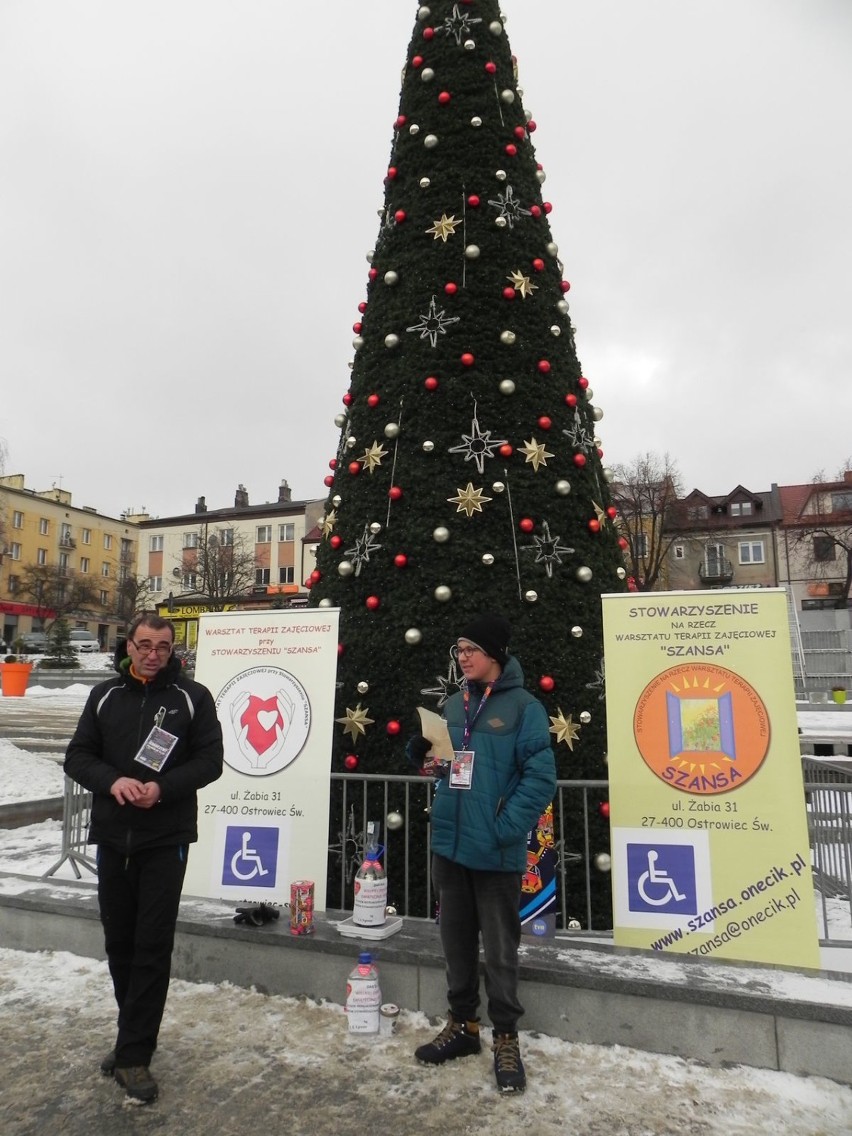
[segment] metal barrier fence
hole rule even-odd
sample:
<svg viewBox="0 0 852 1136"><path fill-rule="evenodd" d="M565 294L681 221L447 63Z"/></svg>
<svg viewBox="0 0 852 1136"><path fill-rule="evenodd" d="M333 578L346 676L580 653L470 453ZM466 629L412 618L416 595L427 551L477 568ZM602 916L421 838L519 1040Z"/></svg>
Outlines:
<svg viewBox="0 0 852 1136"><path fill-rule="evenodd" d="M828 899L845 900L852 921L852 767L847 763L803 757L809 836L815 885L821 905L826 941L831 939L827 903Z"/></svg>
<svg viewBox="0 0 852 1136"><path fill-rule="evenodd" d="M44 873L42 878L47 878L55 874L67 860L70 864L77 879L81 879L80 865L97 875L97 867L93 858L88 854L89 850L86 843L92 803L92 794L66 776L64 784L63 823L61 855L54 865Z"/></svg>

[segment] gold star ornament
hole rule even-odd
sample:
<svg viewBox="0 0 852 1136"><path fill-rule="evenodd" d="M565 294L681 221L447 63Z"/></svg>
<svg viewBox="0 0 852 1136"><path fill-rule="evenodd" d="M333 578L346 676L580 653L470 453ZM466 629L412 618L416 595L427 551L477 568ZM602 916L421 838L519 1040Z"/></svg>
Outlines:
<svg viewBox="0 0 852 1136"><path fill-rule="evenodd" d="M368 709L362 709L359 702L355 709L346 708L345 716L334 720L343 726L343 733L351 735L353 741L357 741L358 737L366 734L366 726L374 724L374 720L368 718Z"/></svg>
<svg viewBox="0 0 852 1136"><path fill-rule="evenodd" d="M558 712L557 716L550 716L551 725L548 731L555 735L557 744L564 741L568 746L569 750L573 751L573 742L579 738L580 725L573 722L571 713L566 719L560 707L557 707Z"/></svg>
<svg viewBox="0 0 852 1136"><path fill-rule="evenodd" d="M551 458L555 455L547 451L544 444L537 443L534 437L525 443L523 447L519 447L520 451L526 455L526 462L533 464L534 471L538 472L539 467L547 465L547 458Z"/></svg>
<svg viewBox="0 0 852 1136"><path fill-rule="evenodd" d="M321 529L323 537L329 537L333 530L337 521L336 512L333 508L327 515L322 518L321 525Z"/></svg>
<svg viewBox="0 0 852 1136"><path fill-rule="evenodd" d="M533 291L538 290L538 286L531 283L531 279L518 270L514 270L507 278L514 285L515 291L519 293L523 299L532 296Z"/></svg>
<svg viewBox="0 0 852 1136"><path fill-rule="evenodd" d="M493 499L483 496L482 490L475 488L470 481L465 488L459 488L456 497L446 499L451 503L457 503L457 512L465 512L469 519L475 512L482 512L482 505Z"/></svg>
<svg viewBox="0 0 852 1136"><path fill-rule="evenodd" d="M598 522L602 525L604 525L608 519L606 512L598 503L593 500L592 503Z"/></svg>
<svg viewBox="0 0 852 1136"><path fill-rule="evenodd" d="M435 240L442 240L445 244L449 236L455 234L455 230L460 223L454 216L449 217L444 213L441 218L435 221L432 227L426 230L426 233L432 234Z"/></svg>
<svg viewBox="0 0 852 1136"><path fill-rule="evenodd" d="M364 453L358 460L371 475L375 468L380 466L383 458L387 455L388 451L384 450L378 442L374 441L370 448L365 449Z"/></svg>

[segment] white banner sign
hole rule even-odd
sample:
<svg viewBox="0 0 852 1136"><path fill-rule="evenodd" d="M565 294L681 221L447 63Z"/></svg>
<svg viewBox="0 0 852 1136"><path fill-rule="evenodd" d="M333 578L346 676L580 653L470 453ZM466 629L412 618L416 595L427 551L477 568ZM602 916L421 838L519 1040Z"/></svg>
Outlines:
<svg viewBox="0 0 852 1136"><path fill-rule="evenodd" d="M338 638L338 609L205 613L199 619L196 676L213 694L224 735L224 775L199 793L198 844L191 849L184 892L239 903L289 904L291 882L306 879L315 882L314 909L325 910L331 753Z"/></svg>

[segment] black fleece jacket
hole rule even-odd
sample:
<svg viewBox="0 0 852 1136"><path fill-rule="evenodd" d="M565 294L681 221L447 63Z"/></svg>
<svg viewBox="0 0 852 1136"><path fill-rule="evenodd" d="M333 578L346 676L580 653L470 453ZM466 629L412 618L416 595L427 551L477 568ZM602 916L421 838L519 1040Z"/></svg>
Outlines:
<svg viewBox="0 0 852 1136"><path fill-rule="evenodd" d="M173 657L153 679L143 683L130 673L129 660L120 648L115 660L119 675L93 687L66 753L64 768L67 775L94 794L88 843L102 844L128 854L143 848L184 844L197 840L197 790L221 776L223 765L222 732L211 693L203 686L183 676L180 661ZM147 809L117 802L109 792L114 782L124 775L144 782L158 780L161 792L159 804ZM159 773L134 760L160 713L162 728L179 739Z"/></svg>

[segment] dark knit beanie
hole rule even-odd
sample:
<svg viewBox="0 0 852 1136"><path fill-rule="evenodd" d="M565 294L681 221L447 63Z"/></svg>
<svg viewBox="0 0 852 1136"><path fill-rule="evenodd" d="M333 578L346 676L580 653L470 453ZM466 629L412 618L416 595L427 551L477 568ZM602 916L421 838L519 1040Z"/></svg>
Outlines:
<svg viewBox="0 0 852 1136"><path fill-rule="evenodd" d="M490 657L497 661L501 667L505 667L508 659L508 643L511 633L510 624L502 616L495 614L484 614L474 619L463 628L458 637L479 647Z"/></svg>

